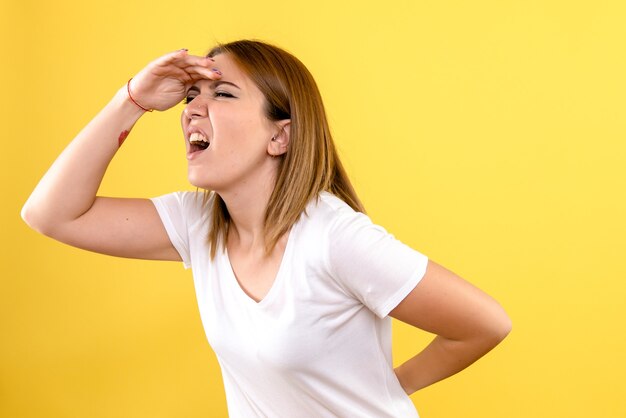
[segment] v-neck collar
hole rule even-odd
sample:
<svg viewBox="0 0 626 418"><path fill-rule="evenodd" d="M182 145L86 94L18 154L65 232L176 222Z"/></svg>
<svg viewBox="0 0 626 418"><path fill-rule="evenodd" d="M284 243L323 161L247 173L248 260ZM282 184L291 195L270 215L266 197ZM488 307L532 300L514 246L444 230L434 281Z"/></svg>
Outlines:
<svg viewBox="0 0 626 418"><path fill-rule="evenodd" d="M221 257L223 263L223 267L226 272L226 279L234 288L234 290L245 303L254 307L262 307L268 305L278 292L284 279L284 271L290 258L295 239L295 235L300 219L293 224L288 233L287 241L278 270L269 290L263 298L258 302L246 293L237 279L228 255L227 246L224 245Z"/></svg>

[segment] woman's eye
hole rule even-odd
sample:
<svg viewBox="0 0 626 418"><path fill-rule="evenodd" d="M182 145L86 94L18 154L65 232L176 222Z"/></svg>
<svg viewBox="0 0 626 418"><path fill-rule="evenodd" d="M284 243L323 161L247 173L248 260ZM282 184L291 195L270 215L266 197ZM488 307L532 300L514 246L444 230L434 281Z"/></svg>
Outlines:
<svg viewBox="0 0 626 418"><path fill-rule="evenodd" d="M223 91L217 91L213 94L215 94L215 97L234 97L234 96L227 92Z"/></svg>
<svg viewBox="0 0 626 418"><path fill-rule="evenodd" d="M222 97L233 98L235 97L231 94L227 92L223 91L217 91L215 92L214 93L214 97ZM194 96L190 95L185 98L183 102L184 104L188 104L197 96Z"/></svg>

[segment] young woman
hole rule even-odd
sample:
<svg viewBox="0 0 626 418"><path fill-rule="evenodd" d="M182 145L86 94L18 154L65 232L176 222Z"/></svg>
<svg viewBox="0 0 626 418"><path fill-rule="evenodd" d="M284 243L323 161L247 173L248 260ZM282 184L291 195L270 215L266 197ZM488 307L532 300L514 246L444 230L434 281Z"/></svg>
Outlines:
<svg viewBox="0 0 626 418"><path fill-rule="evenodd" d="M496 301L456 275L396 239L368 218L336 154L318 88L305 66L289 53L266 43L245 40L217 46L205 57L190 55L183 49L155 59L126 84L61 154L37 186L23 208L22 217L34 230L79 248L122 257L179 261L193 270L199 308L206 335L221 365L230 417L417 417L409 394L460 371L491 350L510 332L510 320ZM187 104L180 118L187 151L189 181L206 192L178 192L151 199L123 199L96 196L107 166L138 119L148 110L166 111L184 99ZM433 342L395 370L391 362L391 316L436 335Z"/></svg>

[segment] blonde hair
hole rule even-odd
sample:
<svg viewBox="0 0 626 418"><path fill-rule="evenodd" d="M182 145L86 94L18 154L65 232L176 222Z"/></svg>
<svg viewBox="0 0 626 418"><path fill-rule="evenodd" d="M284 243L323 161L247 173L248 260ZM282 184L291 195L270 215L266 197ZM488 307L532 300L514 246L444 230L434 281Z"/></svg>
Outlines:
<svg viewBox="0 0 626 418"><path fill-rule="evenodd" d="M253 40L241 40L216 46L206 55L210 57L223 53L228 54L255 84L265 96L265 113L270 121L291 120L290 139L287 152L279 156L280 160L276 183L266 208L264 223L264 232L267 254L271 252L282 235L295 224L311 199L318 196L321 191L327 191L339 197L356 211L366 213L339 159L331 134L319 89L308 69L295 57L282 49L264 42ZM225 202L215 193L212 210L212 223L208 238L211 249L210 257L214 259L219 242L225 246L230 224L230 218Z"/></svg>

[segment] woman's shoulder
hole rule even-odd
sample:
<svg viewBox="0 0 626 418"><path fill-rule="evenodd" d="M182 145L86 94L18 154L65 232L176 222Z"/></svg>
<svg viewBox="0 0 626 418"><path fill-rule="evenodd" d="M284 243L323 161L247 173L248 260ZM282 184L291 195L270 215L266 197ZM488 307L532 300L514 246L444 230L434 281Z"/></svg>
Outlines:
<svg viewBox="0 0 626 418"><path fill-rule="evenodd" d="M159 207L164 208L173 216L179 216L186 219L196 219L205 218L210 215L211 210L213 206L213 200L216 198L214 192L204 191L176 191L150 199Z"/></svg>
<svg viewBox="0 0 626 418"><path fill-rule="evenodd" d="M344 210L347 208L351 210L353 209L343 200L339 197L332 193L327 191L321 191L318 196L322 203L332 210Z"/></svg>
<svg viewBox="0 0 626 418"><path fill-rule="evenodd" d="M308 204L303 215L309 222L328 226L338 219L348 217L361 216L362 214L356 211L341 198L327 191L322 191L315 197Z"/></svg>
<svg viewBox="0 0 626 418"><path fill-rule="evenodd" d="M210 191L176 191L167 193L151 199L156 200L163 200L177 203L182 205L191 206L198 206L198 207L206 205L214 199L214 192Z"/></svg>

